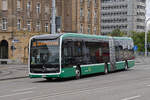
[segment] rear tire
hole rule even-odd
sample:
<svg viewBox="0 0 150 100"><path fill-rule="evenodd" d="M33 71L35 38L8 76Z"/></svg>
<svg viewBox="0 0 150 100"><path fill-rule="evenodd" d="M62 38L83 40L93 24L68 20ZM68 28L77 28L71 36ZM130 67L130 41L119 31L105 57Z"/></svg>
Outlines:
<svg viewBox="0 0 150 100"><path fill-rule="evenodd" d="M127 71L128 69L128 63L129 62L125 61L125 66L124 70Z"/></svg>
<svg viewBox="0 0 150 100"><path fill-rule="evenodd" d="M108 74L108 65L106 64L105 63L104 74Z"/></svg>

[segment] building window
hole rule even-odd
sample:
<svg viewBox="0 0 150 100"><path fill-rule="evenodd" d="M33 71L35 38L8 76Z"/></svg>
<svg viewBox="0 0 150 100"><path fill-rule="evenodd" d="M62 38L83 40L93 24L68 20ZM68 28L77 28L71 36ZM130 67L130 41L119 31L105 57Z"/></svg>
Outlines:
<svg viewBox="0 0 150 100"><path fill-rule="evenodd" d="M6 0L2 0L2 10L8 10L8 1Z"/></svg>
<svg viewBox="0 0 150 100"><path fill-rule="evenodd" d="M95 26L94 29L94 34L96 34L97 30Z"/></svg>
<svg viewBox="0 0 150 100"><path fill-rule="evenodd" d="M7 19L6 18L2 18L2 30L7 30Z"/></svg>
<svg viewBox="0 0 150 100"><path fill-rule="evenodd" d="M19 18L17 21L17 30L21 30L21 20Z"/></svg>
<svg viewBox="0 0 150 100"><path fill-rule="evenodd" d="M47 4L45 7L45 13L49 14L50 13L49 6Z"/></svg>
<svg viewBox="0 0 150 100"><path fill-rule="evenodd" d="M91 1L92 0L88 0L88 7L90 7Z"/></svg>
<svg viewBox="0 0 150 100"><path fill-rule="evenodd" d="M80 17L84 16L83 15L83 8L80 8Z"/></svg>
<svg viewBox="0 0 150 100"><path fill-rule="evenodd" d="M137 25L137 29L143 29L144 31L145 27L143 26Z"/></svg>
<svg viewBox="0 0 150 100"><path fill-rule="evenodd" d="M36 7L36 11L38 15L40 12L40 3L37 3Z"/></svg>
<svg viewBox="0 0 150 100"><path fill-rule="evenodd" d="M97 5L97 0L94 0L94 4L96 8Z"/></svg>
<svg viewBox="0 0 150 100"><path fill-rule="evenodd" d="M81 24L80 27L80 33L83 33L83 24Z"/></svg>
<svg viewBox="0 0 150 100"><path fill-rule="evenodd" d="M98 22L97 21L97 12L95 10L94 15L94 23Z"/></svg>
<svg viewBox="0 0 150 100"><path fill-rule="evenodd" d="M39 33L40 29L40 22L37 22L36 27L36 28Z"/></svg>
<svg viewBox="0 0 150 100"><path fill-rule="evenodd" d="M45 26L45 32L48 32L48 23L46 23Z"/></svg>
<svg viewBox="0 0 150 100"><path fill-rule="evenodd" d="M92 33L91 32L91 29L89 24L88 26L88 34Z"/></svg>
<svg viewBox="0 0 150 100"><path fill-rule="evenodd" d="M31 2L28 2L27 5L27 11L30 11L31 6Z"/></svg>
<svg viewBox="0 0 150 100"><path fill-rule="evenodd" d="M27 5L27 15L29 16L30 15L31 3L32 2L28 2Z"/></svg>
<svg viewBox="0 0 150 100"><path fill-rule="evenodd" d="M145 3L147 1L143 0L137 0L137 2L140 2Z"/></svg>
<svg viewBox="0 0 150 100"><path fill-rule="evenodd" d="M80 0L80 4L84 3L83 2L83 0Z"/></svg>
<svg viewBox="0 0 150 100"><path fill-rule="evenodd" d="M17 0L17 9L20 9L21 7L21 0Z"/></svg>
<svg viewBox="0 0 150 100"><path fill-rule="evenodd" d="M30 31L31 31L31 22L29 21L27 21L27 30Z"/></svg>
<svg viewBox="0 0 150 100"><path fill-rule="evenodd" d="M88 10L88 21L90 21L90 10Z"/></svg>

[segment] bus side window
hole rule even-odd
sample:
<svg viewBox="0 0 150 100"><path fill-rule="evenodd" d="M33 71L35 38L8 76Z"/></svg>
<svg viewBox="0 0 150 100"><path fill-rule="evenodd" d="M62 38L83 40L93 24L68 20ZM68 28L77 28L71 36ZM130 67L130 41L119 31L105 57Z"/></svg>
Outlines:
<svg viewBox="0 0 150 100"><path fill-rule="evenodd" d="M66 67L72 64L73 60L72 62L73 54L73 42L69 41L63 41L62 48L62 62Z"/></svg>
<svg viewBox="0 0 150 100"><path fill-rule="evenodd" d="M102 45L102 56L103 64L105 62L109 62L110 57L108 56L110 55L109 52L109 44L107 42L103 42Z"/></svg>
<svg viewBox="0 0 150 100"><path fill-rule="evenodd" d="M93 64L102 62L101 55L101 51L100 47L101 49L101 44L98 42L86 42L86 47L87 59L90 59L88 61L89 65L91 62Z"/></svg>
<svg viewBox="0 0 150 100"><path fill-rule="evenodd" d="M119 45L115 47L116 60L117 61L121 61L123 56L122 55L123 51L122 46L119 46ZM120 54L121 54L121 55L120 56Z"/></svg>
<svg viewBox="0 0 150 100"><path fill-rule="evenodd" d="M79 42L74 42L74 56L77 57L81 57L82 55L82 43L78 41Z"/></svg>
<svg viewBox="0 0 150 100"><path fill-rule="evenodd" d="M124 58L124 51L122 46L119 46L119 61L122 61Z"/></svg>

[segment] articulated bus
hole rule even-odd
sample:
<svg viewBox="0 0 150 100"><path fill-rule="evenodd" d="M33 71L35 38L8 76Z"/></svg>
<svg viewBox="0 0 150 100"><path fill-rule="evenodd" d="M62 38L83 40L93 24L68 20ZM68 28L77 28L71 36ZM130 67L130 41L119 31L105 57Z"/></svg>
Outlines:
<svg viewBox="0 0 150 100"><path fill-rule="evenodd" d="M129 68L133 67L135 63L134 58L133 44L133 40L131 38L127 37L115 37L96 35L79 34L75 33L67 33L63 34L51 34L34 36L30 39L29 50L29 60L28 64L29 68L29 77L32 78L44 78L50 80L48 79L57 78L63 78L74 77L77 79L84 75L92 74L97 73L102 73L106 74L109 72L111 72L119 70L126 70Z"/></svg>

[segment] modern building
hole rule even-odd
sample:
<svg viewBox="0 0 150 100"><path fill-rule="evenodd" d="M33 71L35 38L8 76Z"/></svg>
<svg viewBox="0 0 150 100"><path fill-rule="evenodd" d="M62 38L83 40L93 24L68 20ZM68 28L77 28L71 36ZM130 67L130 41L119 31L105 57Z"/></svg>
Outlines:
<svg viewBox="0 0 150 100"><path fill-rule="evenodd" d="M145 8L146 0L101 0L101 33L103 34L107 34L111 33L114 29L120 29L120 30L125 32L129 34L130 34L131 31L142 32L146 31L145 30Z"/></svg>
<svg viewBox="0 0 150 100"><path fill-rule="evenodd" d="M28 42L30 37L34 35L51 33L50 32L51 22L51 10L52 0L0 0L0 61L5 59L9 62L27 63L28 55ZM57 28L62 32L72 32L76 33L95 34L100 34L100 0L56 0L56 15L58 20L56 21L57 25Z"/></svg>

